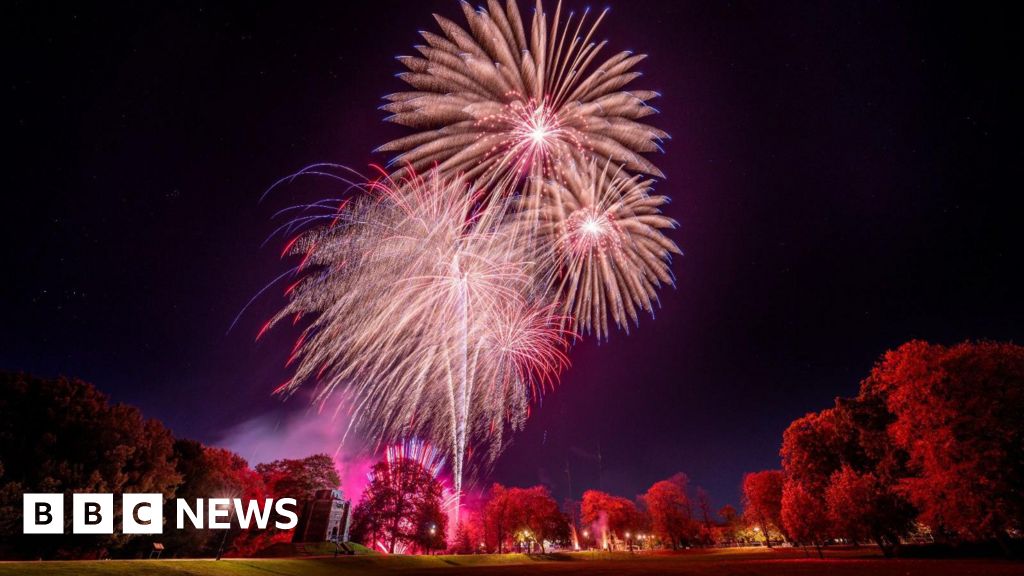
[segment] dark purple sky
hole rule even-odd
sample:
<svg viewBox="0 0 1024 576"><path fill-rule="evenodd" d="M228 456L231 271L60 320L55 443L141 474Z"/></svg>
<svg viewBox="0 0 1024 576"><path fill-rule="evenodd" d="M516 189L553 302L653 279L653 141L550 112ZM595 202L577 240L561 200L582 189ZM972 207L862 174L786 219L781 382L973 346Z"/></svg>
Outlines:
<svg viewBox="0 0 1024 576"><path fill-rule="evenodd" d="M674 238L687 254L673 263L679 286L662 291L662 310L628 336L616 332L607 344L583 343L572 352L573 366L496 466L491 478L509 483L545 482L565 497L565 463L570 461L575 491L596 486L630 496L680 469L711 491L717 505L736 500L742 473L777 466L781 433L791 420L854 391L880 353L913 337L948 343L967 338L1022 339L1022 130L1021 21L997 5L941 7L934 3L823 3L819 6L748 3L618 2L600 30L612 49L649 53L637 86L662 92L654 122L674 136L656 162L669 176L657 189L674 199L668 213L682 223ZM252 339L264 319L283 302L275 295L259 300L230 335L224 331L249 298L284 269L274 247L259 249L275 209L330 192L318 185L292 186L259 205L256 199L271 182L314 161L335 161L361 169L377 160L369 150L404 131L381 123L380 96L402 88L393 56L410 52L420 29L434 29L432 10L462 22L456 2L283 3L255 10L246 4L63 8L21 1L6 9L3 204L3 279L0 283L0 368L77 376L165 421L179 434L215 443L254 418L293 423L304 402L281 405L269 392L286 378L283 362L294 334L280 329L256 345Z"/></svg>

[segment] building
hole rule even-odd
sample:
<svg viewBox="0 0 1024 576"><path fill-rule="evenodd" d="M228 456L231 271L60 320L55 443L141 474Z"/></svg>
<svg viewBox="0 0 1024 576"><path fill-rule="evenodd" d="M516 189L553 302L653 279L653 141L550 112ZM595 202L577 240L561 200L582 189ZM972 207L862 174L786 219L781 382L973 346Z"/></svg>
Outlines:
<svg viewBox="0 0 1024 576"><path fill-rule="evenodd" d="M297 525L292 539L293 543L330 541L343 542L348 541L351 516L351 502L344 499L343 493L339 490L319 490L314 493L312 498L303 502Z"/></svg>

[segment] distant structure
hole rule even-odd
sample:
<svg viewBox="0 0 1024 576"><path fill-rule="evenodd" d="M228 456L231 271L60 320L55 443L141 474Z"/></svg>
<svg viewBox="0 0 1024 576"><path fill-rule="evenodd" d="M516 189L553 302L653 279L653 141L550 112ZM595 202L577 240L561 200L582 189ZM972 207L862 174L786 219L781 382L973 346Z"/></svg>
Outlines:
<svg viewBox="0 0 1024 576"><path fill-rule="evenodd" d="M316 491L311 499L304 501L292 541L294 543L317 542L329 541L336 542L348 542L351 516L351 502L344 499L342 491L325 489Z"/></svg>

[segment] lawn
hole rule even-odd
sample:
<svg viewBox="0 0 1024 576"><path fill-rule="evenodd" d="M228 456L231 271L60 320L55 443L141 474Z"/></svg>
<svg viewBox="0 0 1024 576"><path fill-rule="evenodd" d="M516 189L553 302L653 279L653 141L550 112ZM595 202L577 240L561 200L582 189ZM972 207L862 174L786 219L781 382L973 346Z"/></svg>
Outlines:
<svg viewBox="0 0 1024 576"><path fill-rule="evenodd" d="M690 551L673 554L580 553L525 556L517 554L464 556L392 556L320 557L276 559L75 561L65 562L0 562L0 575L35 576L66 575L84 576L103 575L164 576L212 575L235 576L304 576L398 574L484 574L505 575L542 573L607 575L656 574L743 576L795 576L824 574L837 576L866 574L888 576L927 576L1024 575L1024 563L995 559L883 559L870 549L828 551L824 560L807 556L799 549L766 550L757 548L704 551Z"/></svg>

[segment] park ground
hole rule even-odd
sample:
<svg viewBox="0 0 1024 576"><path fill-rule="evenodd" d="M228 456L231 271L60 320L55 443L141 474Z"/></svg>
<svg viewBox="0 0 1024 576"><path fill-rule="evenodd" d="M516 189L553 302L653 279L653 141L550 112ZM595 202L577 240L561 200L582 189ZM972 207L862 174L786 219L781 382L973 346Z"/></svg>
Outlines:
<svg viewBox="0 0 1024 576"><path fill-rule="evenodd" d="M1024 563L999 559L957 559L883 558L870 549L828 550L823 560L797 549L748 549L697 550L675 553L641 554L576 553L540 555L400 556L313 557L277 559L173 560L130 560L46 562L0 562L0 575L37 576L63 575L90 576L110 575L163 576L213 575L218 576L304 576L402 574L504 575L529 574L628 575L634 574L712 576L779 576L830 575L933 576L1024 575Z"/></svg>

